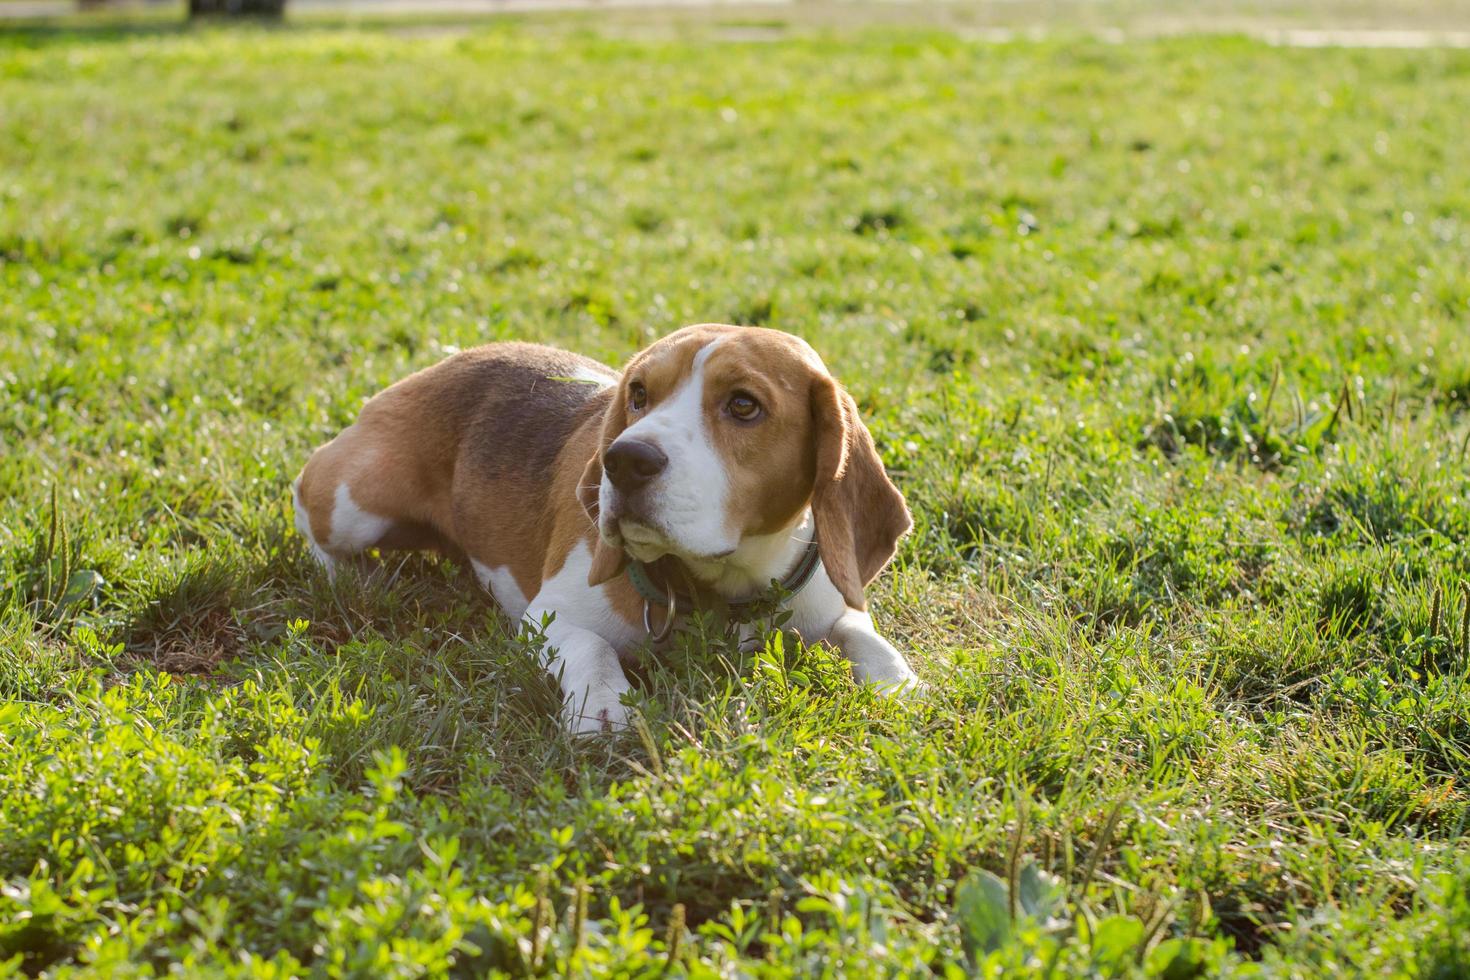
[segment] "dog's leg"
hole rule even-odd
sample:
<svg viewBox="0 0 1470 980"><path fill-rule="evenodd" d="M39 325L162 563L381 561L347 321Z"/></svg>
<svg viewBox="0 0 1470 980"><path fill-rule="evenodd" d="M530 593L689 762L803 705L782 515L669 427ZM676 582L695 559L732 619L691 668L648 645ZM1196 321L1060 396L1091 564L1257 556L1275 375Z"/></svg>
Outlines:
<svg viewBox="0 0 1470 980"><path fill-rule="evenodd" d="M304 472L292 485L296 527L307 540L310 552L332 578L343 561L352 561L367 549L378 545L397 528L393 519L364 509L355 500L348 482L338 482L329 498L316 493L314 510L311 495L302 489L307 477ZM331 531L324 537L317 532L321 524L327 524Z"/></svg>
<svg viewBox="0 0 1470 980"><path fill-rule="evenodd" d="M310 512L302 498L300 491L302 479L299 475L292 483L292 498L295 526L307 541L310 554L325 570L329 579L335 578L337 559L328 553L319 541L313 531Z"/></svg>
<svg viewBox="0 0 1470 980"><path fill-rule="evenodd" d="M530 603L522 620L538 628L547 615L553 616L545 631L544 663L549 672L559 677L565 700L564 716L569 730L579 734L626 727L629 712L619 700L631 688L618 660L617 644L631 644L641 636L634 626L615 613L602 588L587 586L593 551L586 541L575 543L560 568L545 581Z"/></svg>
<svg viewBox="0 0 1470 980"><path fill-rule="evenodd" d="M881 693L895 695L909 692L921 687L918 677L900 653L876 631L870 614L848 608L830 628L828 639L852 664L854 676L861 682L872 683Z"/></svg>
<svg viewBox="0 0 1470 980"><path fill-rule="evenodd" d="M877 633L870 614L850 608L822 566L810 582L791 602L791 625L801 636L814 639L823 638L851 663L855 678L860 682L873 683L883 694L899 694L922 688L919 679L901 654Z"/></svg>
<svg viewBox="0 0 1470 980"><path fill-rule="evenodd" d="M575 734L587 734L627 727L628 710L619 700L630 688L613 647L597 633L554 619L545 629L544 663L548 671L559 678L564 697L563 717L569 731ZM538 627L546 610L533 605L526 613L525 620Z"/></svg>
<svg viewBox="0 0 1470 980"><path fill-rule="evenodd" d="M428 519L433 513L433 502L417 478L418 460L403 446L395 446L380 428L360 421L344 429L338 436L316 450L291 486L296 526L307 541L312 556L332 575L343 561L352 561L370 548L414 550L435 547L448 550L451 543Z"/></svg>

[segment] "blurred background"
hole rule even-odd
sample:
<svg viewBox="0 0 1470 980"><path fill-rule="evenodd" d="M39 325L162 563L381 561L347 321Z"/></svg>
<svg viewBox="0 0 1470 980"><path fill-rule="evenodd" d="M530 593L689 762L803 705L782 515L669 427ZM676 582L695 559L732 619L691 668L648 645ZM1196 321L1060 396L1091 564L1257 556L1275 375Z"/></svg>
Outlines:
<svg viewBox="0 0 1470 980"><path fill-rule="evenodd" d="M1470 46L1470 0L955 0L948 2L861 0L0 0L0 31L10 25L54 21L67 26L178 22L188 19L342 20L417 19L441 22L510 15L552 22L583 19L588 13L629 31L646 32L738 18L745 34L778 34L792 29L895 24L933 26L1000 37L1060 29L1139 37L1199 32L1239 33L1289 45L1399 47Z"/></svg>

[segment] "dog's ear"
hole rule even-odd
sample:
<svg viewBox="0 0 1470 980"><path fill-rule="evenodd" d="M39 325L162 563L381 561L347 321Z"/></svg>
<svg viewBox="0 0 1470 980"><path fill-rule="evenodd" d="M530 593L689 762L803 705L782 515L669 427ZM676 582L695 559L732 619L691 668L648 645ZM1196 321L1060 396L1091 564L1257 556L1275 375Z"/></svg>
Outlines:
<svg viewBox="0 0 1470 980"><path fill-rule="evenodd" d="M577 487L578 500L595 528L599 527L600 487L603 475L602 457L605 451L624 429L626 417L626 396L624 386L619 384L616 388L604 416L601 432L596 448L581 474ZM588 579L589 586L598 586L614 578L624 570L628 559L622 549L613 547L604 541L600 533L596 533L593 545L593 554Z"/></svg>
<svg viewBox="0 0 1470 980"><path fill-rule="evenodd" d="M828 375L815 376L809 400L815 435L816 472L812 503L820 556L827 573L851 609L865 610L864 587L873 580L894 554L898 541L913 525L903 496L888 478L869 432L860 420L854 400Z"/></svg>

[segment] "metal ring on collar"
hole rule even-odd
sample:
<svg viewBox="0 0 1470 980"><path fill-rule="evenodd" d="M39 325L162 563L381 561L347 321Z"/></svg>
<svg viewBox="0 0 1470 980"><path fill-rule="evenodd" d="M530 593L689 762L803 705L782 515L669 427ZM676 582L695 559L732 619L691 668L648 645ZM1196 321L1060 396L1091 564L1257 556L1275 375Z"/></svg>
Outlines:
<svg viewBox="0 0 1470 980"><path fill-rule="evenodd" d="M651 608L651 602L645 598L643 610L643 622L646 631L655 643L662 642L671 634L677 613L677 602L675 593L671 588L667 593L667 605L664 622L657 631L653 628Z"/></svg>

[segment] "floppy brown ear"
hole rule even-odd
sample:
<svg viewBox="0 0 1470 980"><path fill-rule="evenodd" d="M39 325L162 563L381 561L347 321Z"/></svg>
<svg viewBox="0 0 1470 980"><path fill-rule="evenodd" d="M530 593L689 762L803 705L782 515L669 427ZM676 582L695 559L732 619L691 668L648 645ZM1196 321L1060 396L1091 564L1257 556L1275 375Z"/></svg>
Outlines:
<svg viewBox="0 0 1470 980"><path fill-rule="evenodd" d="M864 590L893 556L899 539L913 526L904 498L887 476L871 436L859 418L855 401L831 377L818 377L811 393L811 408L816 436L816 474L812 502L820 556L826 571L850 608L865 610Z"/></svg>
<svg viewBox="0 0 1470 980"><path fill-rule="evenodd" d="M626 396L623 387L619 385L607 409L596 449L583 470L577 485L577 498L595 528L598 527L600 486L603 474L602 457L605 450L622 431L626 414L625 401ZM609 546L597 532L593 544L593 555L588 577L588 586L598 586L614 578L624 570L628 558L622 549Z"/></svg>

